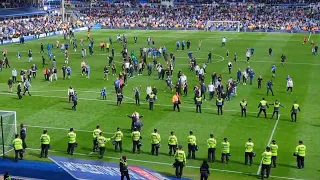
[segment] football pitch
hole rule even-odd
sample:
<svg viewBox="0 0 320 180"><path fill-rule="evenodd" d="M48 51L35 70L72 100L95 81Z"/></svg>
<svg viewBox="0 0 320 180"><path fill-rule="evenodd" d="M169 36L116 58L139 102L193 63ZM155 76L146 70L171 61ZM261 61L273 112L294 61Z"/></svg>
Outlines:
<svg viewBox="0 0 320 180"><path fill-rule="evenodd" d="M320 175L319 154L320 142L316 139L320 136L319 103L320 99L317 93L320 89L319 80L320 56L312 56L310 43L302 45L303 38L306 34L210 32L196 31L97 30L91 32L91 37L95 39L94 54L85 58L91 68L91 79L81 75L81 48L79 38L87 39L87 32L76 33L78 51L69 50L70 56L69 63L72 69L71 80L62 80L61 68L64 63L64 54L60 53L60 49L54 49L53 53L56 57L59 80L49 83L45 81L42 72L42 61L40 52L40 44L54 43L58 40L62 43L67 42L71 48L69 40L64 41L62 36L57 36L26 42L26 45L13 44L0 46L7 49L11 69L4 69L0 72L1 90L0 110L17 111L17 122L26 124L27 130L27 145L30 149L25 152L25 159L44 160L39 158L40 136L45 128L51 137L51 154L66 156L68 128L73 127L77 135L77 141L79 145L76 149L74 157L94 160L98 159L96 152L91 154L92 146L92 132L99 123L106 137L112 137L117 127L121 128L124 134L124 150L122 154L114 152L112 142L107 142L107 149L103 161L118 162L120 156L126 155L130 164L149 167L163 174L174 175L174 170L172 166L174 159L168 155L167 140L171 131L175 132L179 142L187 153L187 137L192 129L197 139L199 149L196 153L196 160L187 160L184 176L194 179L199 179L199 167L207 155L207 146L206 142L211 132L217 140L216 162L209 164L211 169L211 179L228 179L233 180L256 179L260 164L262 154L272 139L276 140L279 146L278 155L278 167L271 170L272 179L319 179ZM174 53L176 57L176 65L173 75L173 82L176 83L178 71L182 71L188 78L188 84L189 92L188 96L181 96L181 112L173 111L171 98L174 92L164 92L166 85L165 81L157 80L157 70L150 77L144 70L143 75L130 78L124 89L124 100L122 106L117 106L113 83L116 77L109 74L109 80L103 80L103 67L108 64L107 53L100 50L99 43L103 41L107 42L109 37L113 37L115 52L115 60L118 73L121 68L122 60L122 44L115 42L117 34L125 34L128 39L128 52L134 51L139 57L139 48L147 46L147 37L152 37L155 41L155 47L166 46L168 53ZM225 102L223 115L217 115L215 101L204 101L202 107L202 113L196 113L193 97L193 86L199 85L198 78L189 69L188 50L176 51L175 44L179 40L191 41L191 50L200 65L207 61L209 51L213 50L212 63L208 63L205 82L207 86L211 81L211 74L215 72L222 75L224 86L230 77L236 78L236 72L239 67L243 71L249 64L255 73L253 85L246 85L238 84L237 89L237 96L230 101ZM33 96L24 96L20 101L15 93L11 94L7 93L7 81L11 74L12 67L18 70L30 68L34 62L38 68L37 78L33 79L30 92ZM131 154L132 145L130 132L131 120L126 115L131 115L135 110L145 117L141 119L144 125L142 129L142 154ZM270 105L277 99L287 108L280 108L280 117L278 121L270 119L273 106L268 109L268 120L262 117L256 118L258 111L258 103L264 96ZM293 154L299 140L303 140L307 148L307 152L304 169L296 169L296 160ZM244 146L250 136L255 144L254 151L257 155L252 166L244 166ZM157 127L162 139L159 156L151 156L150 134ZM148 110L148 103L144 100L147 85L156 86L158 90L157 99L154 106L154 111ZM229 164L222 164L220 160L221 152L221 142L226 136L229 140L231 147L231 155ZM70 85L78 92L78 104L77 111L71 111L71 103L68 103L67 90ZM294 101L298 101L301 109L296 123L291 122L290 113L291 107ZM141 85L141 106L135 106L132 88ZM248 101L248 113L246 118L241 117L239 102L245 97ZM275 96L266 96L266 82L271 79L275 82L273 88ZM294 85L292 94L286 93L286 78L288 74L292 77ZM255 48L255 53L251 58L250 63L246 63L246 48ZM227 63L233 60L234 51L238 56L237 62L233 62L232 74L228 73ZM100 100L100 92L103 87L107 87L107 100ZM260 74L263 78L262 89L257 89L257 79ZM288 57L284 68L280 63L282 52ZM277 65L276 77L272 78L271 69L272 63ZM27 53L30 48L33 52L33 63L29 63ZM221 37L227 37L227 47L221 47ZM320 39L319 35L313 35L309 38L319 43ZM201 50L197 51L199 40L203 40ZM273 56L268 56L268 50L271 46L273 50ZM138 43L134 45L133 36L138 36ZM22 58L18 61L17 52L21 52ZM165 60L160 56L159 61L163 65ZM45 54L49 68L51 63ZM231 54L226 58L226 50ZM147 62L152 62L152 58L147 58ZM85 40L85 48L89 42Z"/></svg>

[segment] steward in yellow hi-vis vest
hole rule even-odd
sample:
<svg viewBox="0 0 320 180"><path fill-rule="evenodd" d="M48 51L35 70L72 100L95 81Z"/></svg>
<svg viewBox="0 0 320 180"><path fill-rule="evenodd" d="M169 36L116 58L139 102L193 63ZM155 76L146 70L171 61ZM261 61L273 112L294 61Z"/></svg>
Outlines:
<svg viewBox="0 0 320 180"><path fill-rule="evenodd" d="M21 139L17 133L15 136L15 138L12 143L13 149L14 147L15 155L15 162L19 161L18 160L18 156L19 154L21 161L23 158L23 143Z"/></svg>
<svg viewBox="0 0 320 180"><path fill-rule="evenodd" d="M306 146L302 143L304 142L300 140L298 146L296 147L294 155L297 157L297 165L298 169L304 168L304 161L306 154Z"/></svg>
<svg viewBox="0 0 320 180"><path fill-rule="evenodd" d="M297 104L297 101L295 101L292 107L291 112L291 118L292 122L296 122L297 118L297 112L301 110L300 109L298 102Z"/></svg>
<svg viewBox="0 0 320 180"><path fill-rule="evenodd" d="M262 154L262 158L261 175L261 179L268 178L269 178L271 167L272 157L271 148L269 146L265 149L267 150Z"/></svg>
<svg viewBox="0 0 320 180"><path fill-rule="evenodd" d="M266 119L267 117L266 109L269 108L267 101L266 102L265 98L262 98L262 99L259 104L258 107L259 109L260 107L260 110L257 116L257 119L260 115L262 111L263 112Z"/></svg>
<svg viewBox="0 0 320 180"><path fill-rule="evenodd" d="M215 137L214 139L214 135L211 133L209 138L207 139L208 151L208 161L211 162L215 162L215 158L216 146L217 143Z"/></svg>
<svg viewBox="0 0 320 180"><path fill-rule="evenodd" d="M159 133L158 132L156 128L155 127L153 134L152 132L150 137L151 139L151 154L154 155L154 153L157 157L159 155L159 151L161 138Z"/></svg>
<svg viewBox="0 0 320 180"><path fill-rule="evenodd" d="M74 149L77 145L76 140L76 134L73 129L74 128L70 128L70 132L67 134L68 140L68 144L67 153L71 155L73 155Z"/></svg>
<svg viewBox="0 0 320 180"><path fill-rule="evenodd" d="M168 139L169 152L169 156L173 155L172 154L172 151L174 155L175 154L177 149L178 141L176 136L175 135L173 131L172 130Z"/></svg>
<svg viewBox="0 0 320 180"><path fill-rule="evenodd" d="M183 169L186 163L186 156L184 150L183 152L183 148L180 144L178 147L178 149L174 155L175 161L173 165L175 168L175 174L177 178L181 178L181 177L183 173Z"/></svg>

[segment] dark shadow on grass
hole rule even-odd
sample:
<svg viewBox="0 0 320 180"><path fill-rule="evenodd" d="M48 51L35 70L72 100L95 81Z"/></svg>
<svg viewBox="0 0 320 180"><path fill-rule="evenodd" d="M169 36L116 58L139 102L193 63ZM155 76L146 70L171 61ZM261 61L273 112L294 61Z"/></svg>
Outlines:
<svg viewBox="0 0 320 180"><path fill-rule="evenodd" d="M65 110L74 111L70 106L70 108L64 107L66 108L62 108Z"/></svg>
<svg viewBox="0 0 320 180"><path fill-rule="evenodd" d="M80 149L88 152L92 152L92 148L85 147L81 147ZM77 148L74 149L77 150Z"/></svg>
<svg viewBox="0 0 320 180"><path fill-rule="evenodd" d="M292 168L297 169L297 167L289 164L277 163L277 166L281 167Z"/></svg>

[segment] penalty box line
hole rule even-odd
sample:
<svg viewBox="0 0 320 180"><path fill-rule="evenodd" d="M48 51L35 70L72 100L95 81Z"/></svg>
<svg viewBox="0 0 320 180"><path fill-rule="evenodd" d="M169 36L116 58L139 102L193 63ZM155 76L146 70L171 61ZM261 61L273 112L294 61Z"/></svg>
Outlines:
<svg viewBox="0 0 320 180"><path fill-rule="evenodd" d="M145 163L150 164L156 164L161 165L172 166L173 163L169 163L153 161L142 160L134 159L127 159L127 160L135 162ZM239 171L227 170L212 168L210 168L211 171L215 171L222 172L238 174L250 175L254 175L254 173L243 172ZM273 176L269 176L271 177L279 179L296 180L305 180L303 179L293 178L289 177ZM109 156L105 156L102 158L110 159L114 159L118 160L120 158L118 157ZM75 155L84 156L90 157L92 154L87 155L87 154L78 153L74 153ZM50 152L57 153L64 153L63 151L53 150L49 150ZM186 166L186 168L195 169L199 169L199 167L193 166ZM38 151L40 151L40 149L32 148L27 148L27 150Z"/></svg>
<svg viewBox="0 0 320 180"><path fill-rule="evenodd" d="M274 125L273 129L269 138L267 146L269 146L273 138L273 137L278 125L280 117L280 115L279 113L277 120ZM257 171L257 175L259 175L261 171L262 165L262 161L261 159L260 164Z"/></svg>

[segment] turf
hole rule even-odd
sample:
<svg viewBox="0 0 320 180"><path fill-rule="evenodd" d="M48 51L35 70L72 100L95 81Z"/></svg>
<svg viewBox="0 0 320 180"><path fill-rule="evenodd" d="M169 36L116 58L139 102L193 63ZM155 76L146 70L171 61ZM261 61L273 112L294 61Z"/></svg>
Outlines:
<svg viewBox="0 0 320 180"><path fill-rule="evenodd" d="M72 127L76 129L79 146L76 150L78 154L73 157L92 159L97 159L97 155L86 156L91 152L92 144L92 132L97 124L101 124L102 129L108 137L112 136L117 127L121 127L125 135L124 142L124 154L130 159L129 164L145 166L166 174L173 175L174 171L171 166L174 160L168 156L167 141L170 131L175 130L179 143L186 147L186 140L189 130L193 130L200 148L196 155L198 159L186 161L188 166L184 172L184 176L194 179L198 179L198 169L207 152L206 141L210 133L214 133L218 143L216 156L218 161L210 165L211 171L211 179L255 179L261 159L260 155L268 144L270 138L277 140L279 146L278 159L278 167L271 170L272 179L282 178L311 179L318 179L320 175L319 156L318 151L320 144L316 139L320 135L319 126L319 108L316 104L320 101L317 94L320 88L318 83L319 57L311 55L311 44L302 45L303 34L251 33L219 33L192 31L150 31L101 30L90 32L95 41L94 55L86 58L91 67L91 79L86 79L80 72L81 52L71 52L69 62L73 70L71 80L62 80L60 71L58 82L47 83L42 76L40 43L53 43L57 40L63 43L63 37L59 36L27 42L25 46L16 44L1 46L8 50L8 55L11 67L17 69L28 68L32 65L28 61L27 52L30 47L33 51L34 61L39 69L37 78L33 80L31 89L32 97L25 96L22 100L18 100L16 94L8 94L6 82L11 75L11 69L5 69L0 73L1 86L1 94L0 109L17 111L17 122L26 124L28 129L27 146L38 150L39 146L39 138L43 129L47 128L52 140L52 149L58 152L50 152L58 155L67 156L65 152L67 146L66 129ZM107 41L108 37L115 39L118 33L127 34L129 51L134 50L138 56L140 47L147 46L146 38L150 36L155 39L156 47L165 45L169 52L173 52L177 58L174 74L174 82L179 69L187 75L189 84L189 95L182 98L181 112L173 112L171 104L172 92L164 92L166 82L157 80L155 71L152 76L147 76L145 71L143 75L130 78L124 92L124 103L121 107L116 106L113 84L115 77L111 76L108 82L103 80L103 66L107 64L107 57L105 52L101 52L98 45L101 40ZM187 56L188 50L175 52L175 41L191 40L191 50L201 64L206 61L208 52L213 49L213 62L207 66L206 85L211 81L210 74L214 71L222 75L224 83L231 76L236 78L236 69L240 68L244 70L248 65L245 61L245 54L246 48L255 47L255 53L249 65L255 70L256 76L253 85L238 85L238 96L225 104L223 116L216 115L215 103L208 101L204 102L202 114L196 114L191 87L198 84L194 72L189 72L188 65L189 61ZM125 115L137 110L143 117L144 126L142 132L143 140L142 155L131 154L130 126L131 120ZM132 87L142 85L142 99L145 95L145 89L147 85L157 86L159 92L154 111L149 111L147 103L137 107L132 100L133 96ZM279 110L281 115L277 125L275 120L256 118L258 104L263 96L270 104L277 99L287 108ZM299 140L303 140L307 147L306 168L301 170L296 169L296 162L292 154ZM162 146L158 157L150 156L150 134L153 128L157 128L162 137ZM250 136L255 144L254 150L257 154L252 167L244 165L244 144ZM220 164L221 142L224 137L228 138L231 144L231 161L228 165ZM78 91L79 103L77 111L71 111L71 105L67 101L67 88L71 85ZM266 82L271 78L271 66L274 62L278 67L276 76L273 80L275 84L274 88L275 96L266 96ZM295 100L299 102L302 112L298 114L298 123L292 123L290 119L290 108ZM107 147L106 156L115 158L103 158L104 161L116 161L123 154L115 153L110 142ZM243 98L247 98L249 115L245 118L240 116L239 102ZM286 94L286 75L291 75L294 82L294 89L293 94ZM121 64L121 44L114 43L118 72ZM233 60L233 52L238 53L238 62L234 63L232 75L228 75L227 62ZM54 54L57 58L57 65L60 70L64 62L63 54L54 49ZM39 160L37 151L28 150L25 158ZM107 100L103 101L99 99L101 89L107 86ZM258 75L263 75L263 88L258 90L256 80ZM283 52L287 55L287 63L283 68L280 64L280 57ZM227 39L227 47L220 47L221 39L224 35ZM86 38L86 32L76 33L77 39ZM268 57L268 47L273 47L274 56ZM203 41L201 51L197 51L198 39ZM320 36L312 35L311 37L316 43L320 41ZM19 50L22 54L22 59L18 61L16 55ZM133 36L138 36L138 44L133 44ZM225 53L228 48L232 56L226 57ZM270 137L275 126L274 137ZM268 112L273 112L271 107Z"/></svg>

